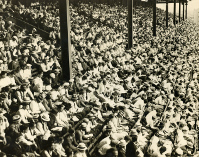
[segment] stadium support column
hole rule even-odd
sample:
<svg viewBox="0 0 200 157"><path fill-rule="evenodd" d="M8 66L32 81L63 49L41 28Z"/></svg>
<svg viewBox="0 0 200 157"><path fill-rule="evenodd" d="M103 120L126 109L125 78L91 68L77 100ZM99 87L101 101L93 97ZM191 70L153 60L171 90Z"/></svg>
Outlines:
<svg viewBox="0 0 200 157"><path fill-rule="evenodd" d="M183 22L185 17L184 16L185 9L184 8L184 0L183 1Z"/></svg>
<svg viewBox="0 0 200 157"><path fill-rule="evenodd" d="M70 22L69 5L69 0L59 0L59 4L60 20L60 26L61 42L62 60L62 74L63 80L68 81L72 78L72 71L71 54L71 47L70 30Z"/></svg>
<svg viewBox="0 0 200 157"><path fill-rule="evenodd" d="M153 36L156 36L156 0L153 0Z"/></svg>
<svg viewBox="0 0 200 157"><path fill-rule="evenodd" d="M133 47L133 0L128 0L128 47L129 49Z"/></svg>
<svg viewBox="0 0 200 157"><path fill-rule="evenodd" d="M186 8L185 19L187 19L187 8L188 2L186 0L185 6L186 4Z"/></svg>
<svg viewBox="0 0 200 157"><path fill-rule="evenodd" d="M168 29L168 0L166 0L166 26Z"/></svg>
<svg viewBox="0 0 200 157"><path fill-rule="evenodd" d="M175 26L176 24L176 0L174 0L174 17L173 22Z"/></svg>
<svg viewBox="0 0 200 157"><path fill-rule="evenodd" d="M181 20L181 1L179 0L179 24Z"/></svg>

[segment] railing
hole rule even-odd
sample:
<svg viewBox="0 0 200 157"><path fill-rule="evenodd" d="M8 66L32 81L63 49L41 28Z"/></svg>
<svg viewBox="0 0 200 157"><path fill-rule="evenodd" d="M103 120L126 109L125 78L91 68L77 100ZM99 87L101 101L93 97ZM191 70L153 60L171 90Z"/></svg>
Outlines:
<svg viewBox="0 0 200 157"><path fill-rule="evenodd" d="M28 23L21 19L19 19L15 17L10 17L5 20L7 21L11 21L15 23L17 27L24 28L28 30L30 32L34 29L32 28L36 28L37 30L37 34L41 34L39 35L43 38L44 42L45 40L49 40L49 32L46 32L46 31L39 28L29 23Z"/></svg>

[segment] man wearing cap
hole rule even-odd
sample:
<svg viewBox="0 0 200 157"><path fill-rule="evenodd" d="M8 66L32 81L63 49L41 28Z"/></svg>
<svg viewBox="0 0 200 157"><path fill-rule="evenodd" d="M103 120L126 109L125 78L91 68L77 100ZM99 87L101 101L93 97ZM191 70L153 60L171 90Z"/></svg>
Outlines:
<svg viewBox="0 0 200 157"><path fill-rule="evenodd" d="M50 121L50 117L49 117L48 113L44 112L45 113L40 114L41 122L38 122L36 128L37 126L37 128L40 132L40 133L42 136L43 141L46 142L47 142L48 139L51 135L51 131L50 131L48 126L47 123L48 122Z"/></svg>
<svg viewBox="0 0 200 157"><path fill-rule="evenodd" d="M20 131L21 121L20 115L14 115L12 118L12 122L10 126L9 127L10 133L9 134L11 138L15 138L18 134L19 136Z"/></svg>

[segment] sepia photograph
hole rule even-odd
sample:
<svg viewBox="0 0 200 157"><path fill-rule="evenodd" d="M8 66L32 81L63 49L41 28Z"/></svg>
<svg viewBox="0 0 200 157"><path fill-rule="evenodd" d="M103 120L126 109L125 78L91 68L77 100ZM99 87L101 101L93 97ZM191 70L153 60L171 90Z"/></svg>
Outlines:
<svg viewBox="0 0 200 157"><path fill-rule="evenodd" d="M0 157L199 157L199 0L0 0Z"/></svg>

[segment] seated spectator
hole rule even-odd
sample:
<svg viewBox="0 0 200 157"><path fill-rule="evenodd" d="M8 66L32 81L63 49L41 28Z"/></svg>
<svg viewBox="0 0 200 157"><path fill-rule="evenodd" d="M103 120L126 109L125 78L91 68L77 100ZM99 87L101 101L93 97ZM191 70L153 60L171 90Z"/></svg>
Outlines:
<svg viewBox="0 0 200 157"><path fill-rule="evenodd" d="M90 138L94 135L89 135L91 134L87 135L85 131L86 131L86 125L82 125L80 129L78 130L76 130L75 135L75 139L77 143L85 143L86 144L90 142Z"/></svg>
<svg viewBox="0 0 200 157"><path fill-rule="evenodd" d="M20 127L21 133L17 140L17 141L19 144L23 149L25 151L33 153L37 156L39 156L36 152L37 144L36 146L35 142L31 141L28 140L26 136L26 134L28 130L28 126L24 125L21 125Z"/></svg>
<svg viewBox="0 0 200 157"><path fill-rule="evenodd" d="M44 113L40 115L41 121L39 121L36 125L37 128L42 136L43 143L44 141L46 143L48 139L51 135L51 132L47 124L48 121L49 123L50 119L48 113Z"/></svg>
<svg viewBox="0 0 200 157"><path fill-rule="evenodd" d="M31 101L30 105L30 109L32 113L42 113L46 111L46 110L43 104L42 103L43 99L42 95L38 95L35 99L36 100Z"/></svg>
<svg viewBox="0 0 200 157"><path fill-rule="evenodd" d="M32 102L30 101L34 99L34 97L29 87L30 83L28 80L23 80L23 82L21 86L20 85L20 89L16 92L16 97L19 103L27 103Z"/></svg>

